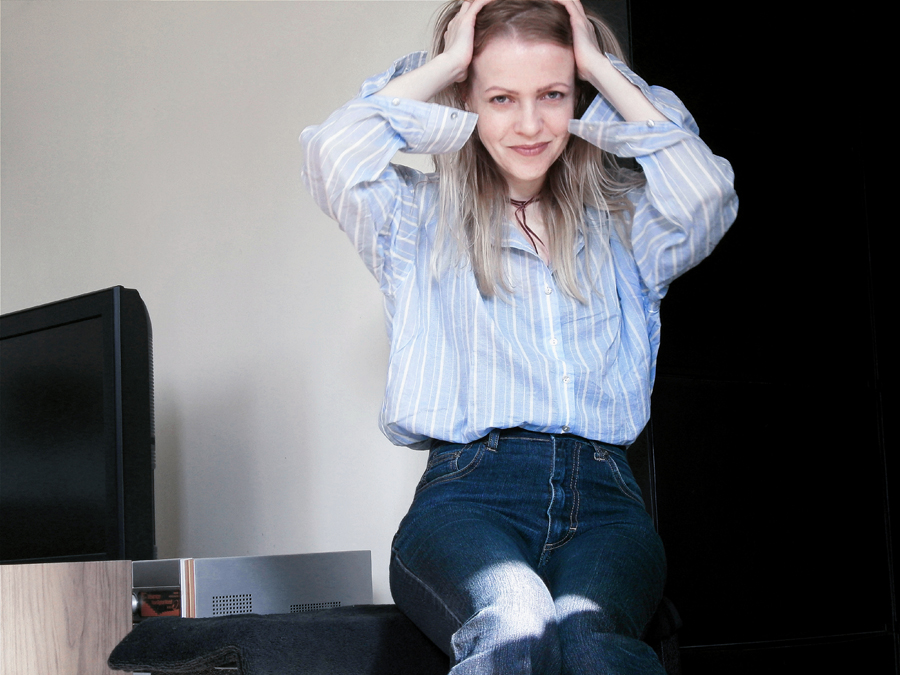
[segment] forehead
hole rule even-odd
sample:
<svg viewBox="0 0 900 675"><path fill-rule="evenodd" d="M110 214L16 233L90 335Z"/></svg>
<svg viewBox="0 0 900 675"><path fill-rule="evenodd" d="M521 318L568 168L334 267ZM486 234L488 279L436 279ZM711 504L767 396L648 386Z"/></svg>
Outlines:
<svg viewBox="0 0 900 675"><path fill-rule="evenodd" d="M504 37L491 40L472 61L472 89L480 89L497 87L529 90L551 84L566 83L572 85L575 79L575 63L572 49L551 42L526 40Z"/></svg>

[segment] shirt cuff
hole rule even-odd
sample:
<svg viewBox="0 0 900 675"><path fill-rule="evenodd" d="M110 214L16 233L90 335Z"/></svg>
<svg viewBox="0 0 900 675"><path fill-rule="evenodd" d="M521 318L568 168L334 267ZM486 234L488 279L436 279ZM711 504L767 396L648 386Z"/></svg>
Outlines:
<svg viewBox="0 0 900 675"><path fill-rule="evenodd" d="M656 121L626 122L612 105L600 95L595 98L581 119L570 121L569 132L607 151L621 157L640 157L668 147L698 133L693 118L678 98L670 91L661 87L650 86L614 55L606 54L613 66L623 74L631 83L639 88L653 106L667 117L669 121Z"/></svg>

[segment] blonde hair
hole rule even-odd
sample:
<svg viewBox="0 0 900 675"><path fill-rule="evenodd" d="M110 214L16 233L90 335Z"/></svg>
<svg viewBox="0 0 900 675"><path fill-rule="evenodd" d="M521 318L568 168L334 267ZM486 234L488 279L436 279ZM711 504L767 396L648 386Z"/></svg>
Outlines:
<svg viewBox="0 0 900 675"><path fill-rule="evenodd" d="M497 295L498 288L512 293L503 260L503 229L496 224L503 222L508 209L509 186L475 132L460 152L434 156L435 166L440 178L440 215L442 242L436 249L435 267L445 263L452 240L457 242L455 260L470 263L481 293L488 297ZM629 219L632 206L625 194L642 180L641 175L621 170L614 157L576 136L570 136L567 147L549 170L540 194L540 204L549 236L550 259L557 282L568 295L584 302L575 256L575 242L579 232L587 241L590 236L602 236L605 242L609 235L588 232L584 220L584 207L591 207L624 221ZM565 8L553 0L493 0L481 9L476 19L473 59L483 51L488 42L500 37L556 44L572 48L571 21ZM443 52L446 27L459 10L462 0L452 0L441 11L436 21L432 57ZM610 28L598 17L588 12L602 51L624 58L621 48ZM446 88L434 98L436 103L463 109L472 65L466 82ZM581 117L598 92L588 82L577 80L576 87L575 118ZM584 279L592 278L585 269Z"/></svg>

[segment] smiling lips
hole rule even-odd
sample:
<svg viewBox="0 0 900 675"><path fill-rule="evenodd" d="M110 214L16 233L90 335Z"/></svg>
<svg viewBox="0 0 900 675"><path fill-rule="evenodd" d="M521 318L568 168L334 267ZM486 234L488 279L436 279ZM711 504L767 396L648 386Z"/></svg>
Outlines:
<svg viewBox="0 0 900 675"><path fill-rule="evenodd" d="M545 150L550 144L549 142L540 143L525 145L511 146L510 149L524 156L534 156L539 154Z"/></svg>

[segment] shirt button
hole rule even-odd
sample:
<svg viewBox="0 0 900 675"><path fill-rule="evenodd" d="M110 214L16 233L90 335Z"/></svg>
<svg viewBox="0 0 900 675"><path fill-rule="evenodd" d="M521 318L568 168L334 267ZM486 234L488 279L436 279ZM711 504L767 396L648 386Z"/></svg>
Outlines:
<svg viewBox="0 0 900 675"><path fill-rule="evenodd" d="M565 375L564 377L563 375L563 382L567 383L570 381L570 377L569 375Z"/></svg>
<svg viewBox="0 0 900 675"><path fill-rule="evenodd" d="M556 338L552 338L550 341L551 346L552 345L556 345L558 344L558 340Z"/></svg>
<svg viewBox="0 0 900 675"><path fill-rule="evenodd" d="M545 294L549 295L552 294L552 288L548 286L548 287L545 288Z"/></svg>
<svg viewBox="0 0 900 675"><path fill-rule="evenodd" d="M654 127L655 125L655 121L651 119L647 121L647 126L650 127Z"/></svg>
<svg viewBox="0 0 900 675"><path fill-rule="evenodd" d="M568 433L570 431L570 427L567 425L565 425L561 427L561 429L564 433Z"/></svg>
<svg viewBox="0 0 900 675"><path fill-rule="evenodd" d="M454 112L452 114L451 112L450 118L455 120L458 116L458 113Z"/></svg>
<svg viewBox="0 0 900 675"><path fill-rule="evenodd" d="M400 98L394 98L392 101L392 105L396 105L395 106L400 104Z"/></svg>

